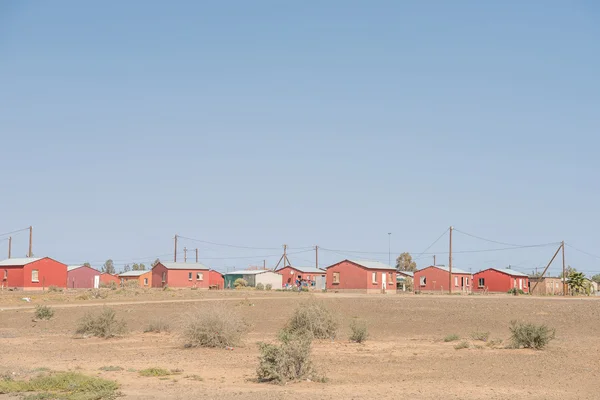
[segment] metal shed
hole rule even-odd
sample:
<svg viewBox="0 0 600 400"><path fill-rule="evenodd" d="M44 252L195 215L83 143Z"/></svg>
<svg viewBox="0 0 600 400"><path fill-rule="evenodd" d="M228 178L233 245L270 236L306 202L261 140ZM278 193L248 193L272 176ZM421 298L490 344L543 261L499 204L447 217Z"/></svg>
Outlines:
<svg viewBox="0 0 600 400"><path fill-rule="evenodd" d="M268 270L253 270L251 271L237 271L229 272L224 274L224 284L226 289L233 289L235 288L234 284L235 280L241 278L247 281L249 287L255 287L257 283L261 283L265 286L269 283L273 289L280 289L282 286L283 278L281 274Z"/></svg>

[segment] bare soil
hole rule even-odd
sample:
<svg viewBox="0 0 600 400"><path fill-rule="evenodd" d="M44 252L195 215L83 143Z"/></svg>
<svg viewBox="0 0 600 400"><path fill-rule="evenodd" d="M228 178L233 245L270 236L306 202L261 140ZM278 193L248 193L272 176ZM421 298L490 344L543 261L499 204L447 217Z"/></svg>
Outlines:
<svg viewBox="0 0 600 400"><path fill-rule="evenodd" d="M598 384L600 353L600 300L591 298L538 298L526 296L474 296L374 295L323 293L318 294L246 291L157 291L141 290L108 291L107 299L79 300L82 290L59 293L0 292L0 375L9 374L18 379L32 375L41 369L74 370L119 381L123 395L129 399L376 399L505 399L518 397L532 399L599 399L600 393ZM280 386L254 382L258 358L257 342L274 340L297 304L312 297L324 301L340 318L339 338L314 343L313 350L315 365L328 379L327 383L301 382ZM242 346L234 349L186 349L178 329L188 313L210 301L220 301L238 310L252 327ZM508 340L510 320L544 323L556 329L557 336L544 351L506 349L502 343L491 348L488 343L469 340L469 349L455 350L456 342L443 342L445 335L456 334L467 340L474 331L488 331L492 340ZM87 312L100 310L104 304L114 307L119 317L127 322L129 332L125 337L112 339L76 338L74 334L77 321ZM356 317L368 324L370 338L364 345L348 342L350 323ZM52 305L56 311L53 320L33 322L35 304ZM144 328L156 317L169 321L172 333L143 333ZM140 377L137 371L152 367L182 371L167 377ZM104 366L120 366L124 371L100 371ZM22 297L31 297L31 302L22 301ZM0 394L0 399L15 398Z"/></svg>

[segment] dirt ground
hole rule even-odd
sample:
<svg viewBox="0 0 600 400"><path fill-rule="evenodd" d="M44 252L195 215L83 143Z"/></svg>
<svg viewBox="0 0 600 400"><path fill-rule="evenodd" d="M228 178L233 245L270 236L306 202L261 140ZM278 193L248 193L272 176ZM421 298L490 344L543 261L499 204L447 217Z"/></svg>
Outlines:
<svg viewBox="0 0 600 400"><path fill-rule="evenodd" d="M126 399L361 399L487 399L600 399L598 380L600 372L600 300L590 298L569 299L503 295L493 296L363 295L359 294L258 292L156 291L118 292L112 291L106 299L79 300L81 292L30 294L8 292L0 293L0 374L9 373L16 377L26 376L36 369L73 370L116 380L120 383L122 393ZM329 379L327 383L303 382L281 386L254 382L258 358L257 342L273 340L297 305L314 296L335 310L340 322L340 336L334 341L321 341L314 344L313 353L316 368ZM218 301L237 309L252 326L243 346L230 351L223 349L185 349L177 331L186 314L210 301ZM465 338L475 331L490 331L492 339L508 339L510 320L544 323L556 329L557 336L544 351L491 348L482 343L460 350L442 340L446 335L455 334ZM130 332L125 337L116 339L74 338L76 322L87 312L99 310L105 302L117 311L118 316L125 319ZM364 345L348 342L349 326L353 318L363 319L368 325L370 338ZM140 377L136 371L150 367L184 370L181 374L164 379ZM144 327L158 316L170 322L174 332L167 334L143 333ZM43 322L32 322L34 304L52 305L55 310L54 319ZM100 372L103 366L119 366L125 369L119 372ZM30 304L20 299L27 296L32 298ZM202 380L186 378L192 375L200 376ZM15 398L0 394L0 399Z"/></svg>

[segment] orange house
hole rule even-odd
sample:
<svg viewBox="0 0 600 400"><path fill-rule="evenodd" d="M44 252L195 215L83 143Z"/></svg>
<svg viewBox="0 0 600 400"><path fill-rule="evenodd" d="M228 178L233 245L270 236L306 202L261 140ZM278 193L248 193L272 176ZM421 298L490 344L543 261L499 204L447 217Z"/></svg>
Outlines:
<svg viewBox="0 0 600 400"><path fill-rule="evenodd" d="M208 289L210 285L210 275L208 267L200 263L163 262L159 262L152 268L152 287L163 287L168 286L172 288L199 288Z"/></svg>
<svg viewBox="0 0 600 400"><path fill-rule="evenodd" d="M113 275L106 273L101 273L100 276L100 282L104 284L109 284L113 282L117 284L121 283L120 282L118 275Z"/></svg>
<svg viewBox="0 0 600 400"><path fill-rule="evenodd" d="M67 265L59 262L48 257L42 258L12 258L4 260L0 262L0 287L7 288L14 288L26 290L42 290L51 286L55 286L63 288L67 288Z"/></svg>
<svg viewBox="0 0 600 400"><path fill-rule="evenodd" d="M152 286L152 270L144 271L146 270L139 270L137 271L130 271L122 273L118 275L122 285L126 284L128 282L133 281L137 281L139 286L147 288Z"/></svg>

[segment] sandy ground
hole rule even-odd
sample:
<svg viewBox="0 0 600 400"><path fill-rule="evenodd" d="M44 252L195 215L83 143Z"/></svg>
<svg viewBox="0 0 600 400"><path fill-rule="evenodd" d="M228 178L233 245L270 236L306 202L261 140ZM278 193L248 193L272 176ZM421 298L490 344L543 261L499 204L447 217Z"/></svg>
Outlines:
<svg viewBox="0 0 600 400"><path fill-rule="evenodd" d="M133 399L341 399L510 399L600 399L599 379L600 373L600 301L596 299L574 299L501 296L349 295L326 293L314 295L273 292L139 291L136 295L130 292L110 293L108 298L100 300L77 300L78 293L26 294L33 299L31 303L22 302L23 293L0 293L0 372L23 376L38 368L57 370L75 370L116 380L120 383L124 398ZM258 356L257 342L273 340L296 306L310 297L317 297L334 310L341 324L339 337L334 341L323 341L313 344L315 366L330 380L326 383L302 382L279 386L254 382ZM252 326L243 346L230 351L219 349L185 349L177 330L187 313L212 301L219 301L237 309ZM492 349L481 343L481 348L454 350L455 343L445 343L442 339L452 332L467 338L473 331L490 331L492 338L507 340L509 322L513 319L547 324L557 329L557 337L544 351ZM106 302L127 322L130 332L126 337L117 339L75 338L73 334L78 320L87 312L99 310ZM362 345L348 342L349 324L354 317L364 320L369 325L370 340ZM149 367L184 370L181 374L164 379L140 377L135 371ZM144 326L157 317L168 320L174 331L169 334L143 334ZM52 304L56 312L52 321L32 322L34 304ZM119 372L101 372L99 368L110 365L125 368ZM185 378L192 375L202 376L202 381Z"/></svg>

